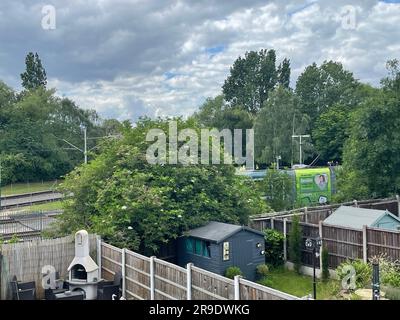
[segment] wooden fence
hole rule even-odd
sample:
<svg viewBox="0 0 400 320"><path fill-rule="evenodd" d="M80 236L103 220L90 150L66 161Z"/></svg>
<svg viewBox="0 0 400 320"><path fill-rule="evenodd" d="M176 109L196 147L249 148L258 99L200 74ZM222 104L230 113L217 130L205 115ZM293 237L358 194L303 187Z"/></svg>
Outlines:
<svg viewBox="0 0 400 320"><path fill-rule="evenodd" d="M252 300L296 300L300 298L245 280L238 276L233 280L222 276L196 267L190 264L183 268L155 257L146 257L126 249L121 249L102 242L101 245L101 263L102 277L106 279L111 279L116 272L121 272L123 276L123 293L127 299L150 300L158 299L165 300Z"/></svg>
<svg viewBox="0 0 400 320"><path fill-rule="evenodd" d="M265 229L274 229L284 233L284 254L285 260L290 260L288 254L290 246L290 240L289 236L292 222L291 221L294 215L298 215L300 217L303 241L302 256L302 264L308 266L312 266L312 253L306 250L304 243L306 238L312 238L321 237L323 245L327 247L329 254L328 262L331 269L334 269L343 262L347 260L362 259L367 262L372 257L384 254L393 261L400 260L400 231L395 231L372 228L364 226L363 230L347 228L341 226L325 225L322 221L331 214L333 208L328 208L323 210L319 209L314 211L306 209L296 213L291 212L286 214L277 214L267 217L256 217L252 219L251 226L256 229L261 231ZM398 197L395 199L382 201L375 203L370 201L363 203L354 203L360 207L387 210L398 215ZM316 263L318 268L321 263L320 258Z"/></svg>
<svg viewBox="0 0 400 320"><path fill-rule="evenodd" d="M21 281L35 281L38 298L42 298L44 294L42 283L42 268L47 265L52 266L57 270L62 278L66 277L68 267L75 255L74 248L74 236L65 237L54 239L29 241L21 243L0 245L0 299L11 299L10 281L14 275ZM96 258L96 235L90 235L90 250L92 257Z"/></svg>

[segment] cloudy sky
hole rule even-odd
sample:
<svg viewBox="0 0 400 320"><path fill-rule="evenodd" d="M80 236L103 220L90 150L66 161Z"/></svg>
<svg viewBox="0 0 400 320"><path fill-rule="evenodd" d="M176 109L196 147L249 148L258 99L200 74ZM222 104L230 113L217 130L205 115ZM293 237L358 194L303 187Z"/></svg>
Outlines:
<svg viewBox="0 0 400 320"><path fill-rule="evenodd" d="M24 58L28 51L38 52L46 69L50 87L55 87L60 96L64 95L73 99L83 108L95 108L103 116L134 120L141 115L157 116L178 115L186 116L197 110L206 97L217 95L235 59L249 50L258 50L262 48L275 48L280 61L284 57L290 58L292 66L292 87L299 73L309 64L331 59L340 61L361 80L376 85L385 74L385 61L392 58L400 58L400 0L333 1L325 0L262 1L222 0L192 0L178 1L144 0L49 0L45 2L30 0L1 0L0 7L0 79L20 91L20 74L24 69ZM55 29L49 29L54 21L47 10L49 5L55 9Z"/></svg>

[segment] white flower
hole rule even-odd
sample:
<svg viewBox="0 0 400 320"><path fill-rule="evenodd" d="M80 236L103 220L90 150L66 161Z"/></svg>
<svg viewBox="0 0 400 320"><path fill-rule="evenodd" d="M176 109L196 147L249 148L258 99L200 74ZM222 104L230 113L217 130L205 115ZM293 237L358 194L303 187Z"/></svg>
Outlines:
<svg viewBox="0 0 400 320"><path fill-rule="evenodd" d="M126 207L125 205L121 207L122 210L126 210L127 209L127 205Z"/></svg>
<svg viewBox="0 0 400 320"><path fill-rule="evenodd" d="M128 226L127 228L128 230L132 230L133 229L132 226Z"/></svg>

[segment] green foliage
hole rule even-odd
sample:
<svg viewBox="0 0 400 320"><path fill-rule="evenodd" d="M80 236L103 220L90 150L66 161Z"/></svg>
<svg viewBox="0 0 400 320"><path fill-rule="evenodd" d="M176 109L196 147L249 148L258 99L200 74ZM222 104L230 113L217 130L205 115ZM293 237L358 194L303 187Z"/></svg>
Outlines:
<svg viewBox="0 0 400 320"><path fill-rule="evenodd" d="M302 243L302 233L301 229L299 216L294 216L292 220L291 229L289 235L289 253L290 259L294 264L294 268L297 273L300 274L301 262L301 249L303 244Z"/></svg>
<svg viewBox="0 0 400 320"><path fill-rule="evenodd" d="M371 284L372 274L372 268L370 264L366 263L359 259L351 261L346 261L342 263L337 267L336 271L337 277L338 275L339 280L343 280L349 273L344 269L346 266L350 266L354 268L356 280L355 281L356 288L364 288Z"/></svg>
<svg viewBox="0 0 400 320"><path fill-rule="evenodd" d="M269 268L268 265L264 264L259 264L261 265L257 265L256 269L256 273L258 277L259 278L263 278L267 276L269 272Z"/></svg>
<svg viewBox="0 0 400 320"><path fill-rule="evenodd" d="M307 67L297 80L296 85L296 93L300 99L301 111L309 115L313 122L324 112L329 108L335 104L352 105L357 102L354 99L354 92L358 85L352 73L344 69L342 63L331 61L326 61L318 67L315 63Z"/></svg>
<svg viewBox="0 0 400 320"><path fill-rule="evenodd" d="M231 266L227 268L225 272L225 277L232 279L234 279L235 276L238 275L242 276L243 274L240 268L236 266Z"/></svg>
<svg viewBox="0 0 400 320"><path fill-rule="evenodd" d="M277 74L278 80L277 78L277 83L287 89L289 89L290 79L290 75L291 71L290 66L290 60L289 60L286 58L285 57L281 64L280 63L277 69Z"/></svg>
<svg viewBox="0 0 400 320"><path fill-rule="evenodd" d="M385 286L381 286L381 292L382 290L385 294L385 298L391 300L400 300L400 289L396 287Z"/></svg>
<svg viewBox="0 0 400 320"><path fill-rule="evenodd" d="M27 90L33 90L42 87L44 88L47 84L47 79L46 72L37 53L33 54L32 52L29 52L25 60L26 67L26 71L21 74L22 86Z"/></svg>
<svg viewBox="0 0 400 320"><path fill-rule="evenodd" d="M382 255L378 257L379 267L380 280L381 284L397 288L400 288L400 266L397 260L396 262L395 262L388 259L386 255Z"/></svg>
<svg viewBox="0 0 400 320"><path fill-rule="evenodd" d="M340 105L336 105L331 107L321 114L318 119L317 119L313 129L312 135L315 142L315 146L322 158L331 161L341 161L342 156L343 146L348 136L346 131L349 124L349 113L346 107Z"/></svg>
<svg viewBox="0 0 400 320"><path fill-rule="evenodd" d="M267 263L275 267L283 264L283 244L284 238L283 234L278 231L270 229L267 229L264 231L265 235L265 258Z"/></svg>
<svg viewBox="0 0 400 320"><path fill-rule="evenodd" d="M327 281L328 280L330 276L329 271L329 253L328 249L324 246L323 246L321 255L322 265L322 279L323 281Z"/></svg>
<svg viewBox="0 0 400 320"><path fill-rule="evenodd" d="M20 242L20 238L15 234L12 234L14 235L10 238L11 239L7 241L7 243L12 244L18 243Z"/></svg>
<svg viewBox="0 0 400 320"><path fill-rule="evenodd" d="M269 99L259 113L254 124L254 130L255 156L258 163L268 163L275 162L277 156L281 156L282 162L291 164L294 160L298 160L298 152L292 152L298 149L297 141L292 141L292 134L303 134L307 133L309 126L309 116L301 114L298 108L298 100L292 92L280 86L270 93ZM312 147L306 140L303 145L303 150L306 155L310 153Z"/></svg>
<svg viewBox="0 0 400 320"><path fill-rule="evenodd" d="M293 178L289 174L284 171L280 171L273 169L268 169L264 178L261 183L261 189L267 196L266 200L269 206L275 211L280 211L288 209L293 207L295 200L295 193L293 185Z"/></svg>
<svg viewBox="0 0 400 320"><path fill-rule="evenodd" d="M67 176L62 186L65 193L74 193L71 201L65 204L65 210L60 220L59 231L63 233L70 233L82 228L102 235L104 239L118 246L137 250L145 254L155 254L160 246L180 236L189 229L203 225L211 220L234 223L247 224L249 215L259 214L267 208L253 182L247 178L235 175L235 168L231 165L153 165L146 162L146 149L151 144L144 139L149 129L160 128L168 135L168 121L159 119L155 120L144 118L137 122L135 128L125 128L121 139L111 141L103 147L97 157L87 165L79 167ZM191 120L185 121L178 119L178 130L189 127L195 128L195 123Z"/></svg>
<svg viewBox="0 0 400 320"><path fill-rule="evenodd" d="M274 88L278 80L278 74L276 68L276 55L275 50L267 50L263 49L258 52L252 51L246 53L244 58L240 57L236 59L233 65L230 69L230 73L222 88L227 101L234 105L239 105L245 110L253 114L257 113L269 96L269 94ZM288 84L290 75L290 65L287 59L282 62L279 73L279 79L285 87Z"/></svg>

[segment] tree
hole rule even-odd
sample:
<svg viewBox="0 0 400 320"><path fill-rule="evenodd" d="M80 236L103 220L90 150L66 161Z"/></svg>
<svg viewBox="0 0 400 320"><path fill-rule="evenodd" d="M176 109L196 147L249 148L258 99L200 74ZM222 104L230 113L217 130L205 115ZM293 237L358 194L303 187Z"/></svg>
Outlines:
<svg viewBox="0 0 400 320"><path fill-rule="evenodd" d="M135 128L125 128L120 139L111 141L103 145L99 154L87 165L79 167L67 176L63 185L64 192L73 194L60 220L59 231L63 233L70 233L82 228L101 234L108 241L116 245L138 250L145 254L153 254L163 245L183 234L187 230L204 224L211 220L246 224L249 216L263 211L267 209L252 181L235 174L235 168L231 165L153 165L146 161L146 151L149 145L145 138L149 129L159 128L168 134L168 121L160 119L154 120L145 118L138 121ZM178 120L178 129L193 127L196 122Z"/></svg>
<svg viewBox="0 0 400 320"><path fill-rule="evenodd" d="M323 246L321 254L322 270L322 279L323 281L327 281L328 280L330 276L329 269L329 252L326 246Z"/></svg>
<svg viewBox="0 0 400 320"><path fill-rule="evenodd" d="M291 222L292 222L291 229L289 235L289 253L291 261L294 263L294 268L297 273L300 274L301 264L301 259L302 237L302 233L300 223L299 216L294 216Z"/></svg>
<svg viewBox="0 0 400 320"><path fill-rule="evenodd" d="M290 60L289 60L286 58L284 58L284 59L278 67L277 72L278 79L277 80L278 84L282 86L287 89L289 89L290 79L290 75L291 71L290 66Z"/></svg>
<svg viewBox="0 0 400 320"><path fill-rule="evenodd" d="M400 152L400 137L398 133L400 126L400 116L398 112L400 104L398 100L392 96L382 93L380 96L371 98L367 101L356 111L351 116L349 132L349 138L346 142L344 149L344 167L347 172L347 176L351 176L353 179L347 179L344 184L349 185L348 189L360 187L365 187L368 191L368 195L374 197L384 197L399 192L400 188L400 159L398 156ZM352 193L346 196L352 196L356 189Z"/></svg>
<svg viewBox="0 0 400 320"><path fill-rule="evenodd" d="M254 128L255 156L258 163L269 163L274 162L279 155L284 163L291 163L293 159L297 159L297 152L293 154L292 147L296 147L292 142L292 134L303 134L307 133L309 122L309 117L303 114L299 111L298 100L292 92L280 86L271 93L269 98L255 120ZM306 154L310 152L311 147L308 143L303 149Z"/></svg>
<svg viewBox="0 0 400 320"><path fill-rule="evenodd" d="M312 136L315 142L315 147L322 159L330 161L341 161L342 157L343 146L348 136L347 131L350 116L346 107L339 104L328 109L320 115L315 124L312 132Z"/></svg>
<svg viewBox="0 0 400 320"><path fill-rule="evenodd" d="M266 195L266 200L269 206L275 211L280 211L288 209L293 207L294 201L293 180L291 176L284 171L280 171L273 169L268 169L264 178L262 182L262 189Z"/></svg>
<svg viewBox="0 0 400 320"><path fill-rule="evenodd" d="M224 95L220 95L214 98L207 98L207 99L200 108L201 109L192 116L202 127L210 128L225 129L249 129L253 127L253 118L251 114L239 106L227 106L224 100Z"/></svg>
<svg viewBox="0 0 400 320"><path fill-rule="evenodd" d="M36 89L40 87L45 87L47 84L47 79L46 72L37 53L33 54L32 52L29 52L25 60L26 67L26 71L21 74L22 86L27 90L31 90Z"/></svg>
<svg viewBox="0 0 400 320"><path fill-rule="evenodd" d="M264 103L268 98L269 94L274 88L277 83L278 77L276 66L276 55L275 50L269 50L263 49L258 52L252 51L246 53L244 58L240 57L236 60L230 69L230 73L222 88L226 100L233 105L239 105L247 111L253 114L257 113ZM290 67L289 62L286 58L281 66L280 75L280 80L286 84L290 75Z"/></svg>
<svg viewBox="0 0 400 320"><path fill-rule="evenodd" d="M358 85L352 73L344 69L341 63L332 61L326 61L319 67L314 63L307 67L304 72L300 75L296 83L296 93L300 100L300 105L301 111L309 116L313 122L319 117L319 115L335 104L340 104L348 106L354 106L359 102L354 97L354 92Z"/></svg>

